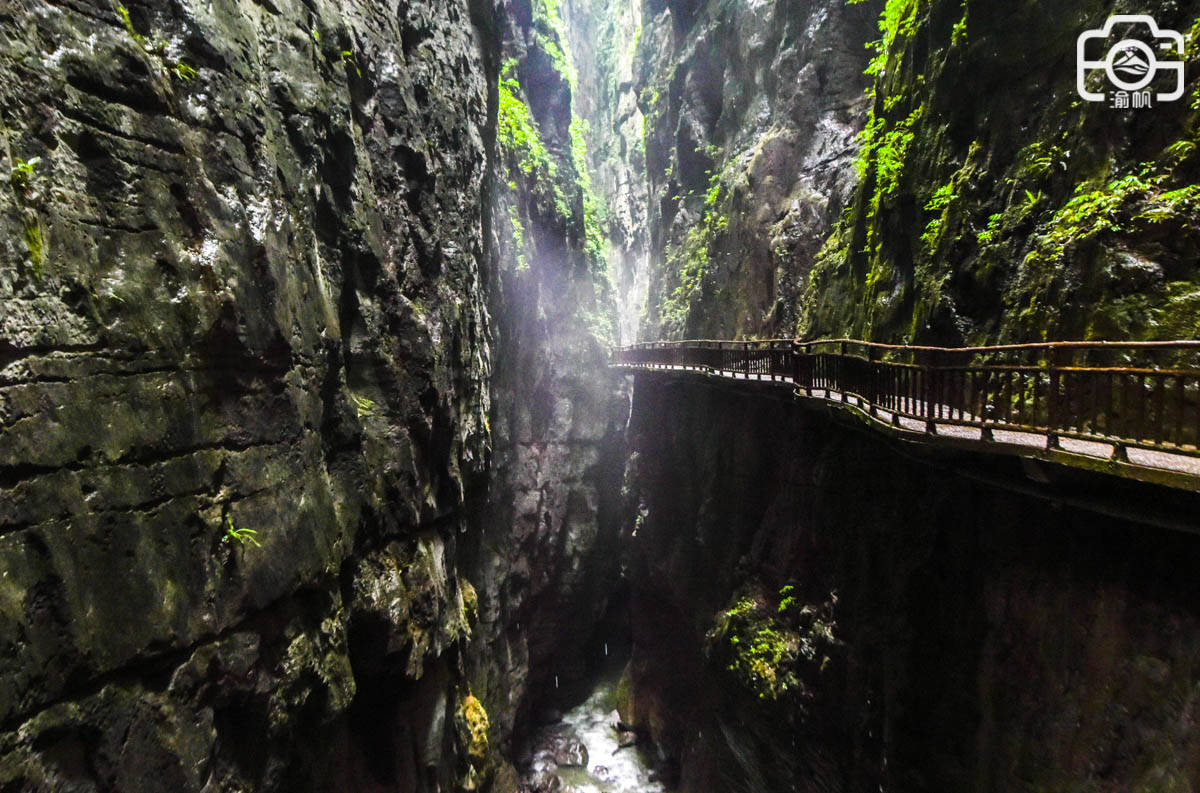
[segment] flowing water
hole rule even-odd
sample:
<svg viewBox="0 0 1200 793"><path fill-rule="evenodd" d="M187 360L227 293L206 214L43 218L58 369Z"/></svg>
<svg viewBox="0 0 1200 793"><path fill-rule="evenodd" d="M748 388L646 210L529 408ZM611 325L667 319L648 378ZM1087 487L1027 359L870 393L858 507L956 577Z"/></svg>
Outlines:
<svg viewBox="0 0 1200 793"><path fill-rule="evenodd" d="M589 758L587 768L561 768L558 773L565 784L564 791L573 789L579 793L664 793L665 789L661 783L651 780L653 757L640 746L618 748L617 733L613 727L615 716L617 678L609 676L599 682L587 700L564 715L562 723L554 727L575 736L586 745Z"/></svg>

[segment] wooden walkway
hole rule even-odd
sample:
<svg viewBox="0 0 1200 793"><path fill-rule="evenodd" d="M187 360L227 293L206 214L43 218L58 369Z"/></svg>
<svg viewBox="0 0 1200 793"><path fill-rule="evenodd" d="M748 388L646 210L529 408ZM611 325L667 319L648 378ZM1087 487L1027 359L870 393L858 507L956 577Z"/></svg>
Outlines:
<svg viewBox="0 0 1200 793"><path fill-rule="evenodd" d="M612 366L625 371L707 376L730 382L771 384L791 388L797 399L820 402L858 416L877 429L909 440L969 450L1015 455L1200 492L1200 341L1154 342L1066 342L971 348L897 346L836 339L832 340L700 341L645 343L615 350Z"/></svg>

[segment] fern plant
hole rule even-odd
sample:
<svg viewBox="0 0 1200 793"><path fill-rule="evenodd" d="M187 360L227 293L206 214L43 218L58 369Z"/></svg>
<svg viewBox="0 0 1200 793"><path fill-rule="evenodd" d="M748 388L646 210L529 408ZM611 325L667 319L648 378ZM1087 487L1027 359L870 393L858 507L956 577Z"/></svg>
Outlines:
<svg viewBox="0 0 1200 793"><path fill-rule="evenodd" d="M261 543L256 539L257 531L252 529L236 527L230 514L226 516L226 534L225 539L230 542L235 542L241 545L251 544L257 547L261 547Z"/></svg>
<svg viewBox="0 0 1200 793"><path fill-rule="evenodd" d="M41 163L41 157L34 157L28 160L17 158L14 160L10 170L10 178L15 187L23 188L30 184L34 178L37 166Z"/></svg>

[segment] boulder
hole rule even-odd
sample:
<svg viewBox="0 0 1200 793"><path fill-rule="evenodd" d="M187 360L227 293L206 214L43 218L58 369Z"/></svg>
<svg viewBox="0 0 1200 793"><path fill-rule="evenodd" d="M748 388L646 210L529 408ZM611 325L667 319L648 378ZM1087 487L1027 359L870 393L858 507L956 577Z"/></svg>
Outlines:
<svg viewBox="0 0 1200 793"><path fill-rule="evenodd" d="M583 742L574 736L558 736L553 746L553 757L556 764L563 767L579 767L586 768L588 761L588 751Z"/></svg>

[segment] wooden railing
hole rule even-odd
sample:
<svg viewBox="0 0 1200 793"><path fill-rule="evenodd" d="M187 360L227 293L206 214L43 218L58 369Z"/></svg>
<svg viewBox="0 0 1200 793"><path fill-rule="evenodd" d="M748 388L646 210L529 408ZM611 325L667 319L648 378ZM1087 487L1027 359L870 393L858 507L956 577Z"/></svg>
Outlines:
<svg viewBox="0 0 1200 793"><path fill-rule="evenodd" d="M955 427L978 427L980 441L990 441L999 430L1044 436L1046 448L1057 449L1064 438L1109 443L1114 460L1125 461L1127 447L1200 457L1200 341L1136 342L1063 342L968 348L947 348L888 345L844 339L825 340L693 341L636 344L615 351L614 365L628 369L662 369L699 371L737 379L791 383L797 396L845 403L899 428L916 421L931 435Z"/></svg>

